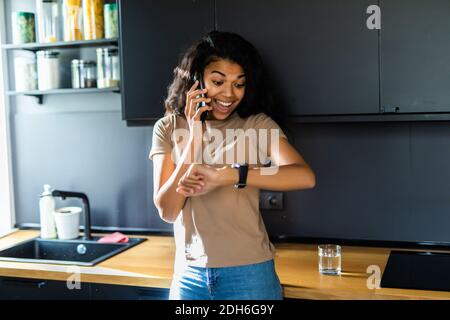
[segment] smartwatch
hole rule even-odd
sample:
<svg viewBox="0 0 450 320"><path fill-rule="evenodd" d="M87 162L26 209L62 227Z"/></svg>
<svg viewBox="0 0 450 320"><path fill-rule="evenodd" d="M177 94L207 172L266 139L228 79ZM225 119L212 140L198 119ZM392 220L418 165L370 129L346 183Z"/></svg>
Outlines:
<svg viewBox="0 0 450 320"><path fill-rule="evenodd" d="M238 170L239 172L239 179L238 183L234 185L237 188L242 188L246 187L248 171L248 164L240 164L236 163L232 165L232 168L234 168Z"/></svg>

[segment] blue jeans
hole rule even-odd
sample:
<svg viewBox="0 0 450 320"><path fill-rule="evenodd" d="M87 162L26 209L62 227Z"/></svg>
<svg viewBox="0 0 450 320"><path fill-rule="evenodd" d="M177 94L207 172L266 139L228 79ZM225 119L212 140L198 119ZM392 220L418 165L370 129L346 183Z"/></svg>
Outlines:
<svg viewBox="0 0 450 320"><path fill-rule="evenodd" d="M260 263L247 265L227 267L211 268L187 266L180 276L174 277L170 290L169 300L282 300L283 296L279 279L275 271L273 260Z"/></svg>

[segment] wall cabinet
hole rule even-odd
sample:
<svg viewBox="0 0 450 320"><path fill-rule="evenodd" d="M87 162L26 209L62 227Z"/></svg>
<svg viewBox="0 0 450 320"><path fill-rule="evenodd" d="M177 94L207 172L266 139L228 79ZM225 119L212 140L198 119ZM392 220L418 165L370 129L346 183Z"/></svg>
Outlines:
<svg viewBox="0 0 450 320"><path fill-rule="evenodd" d="M236 32L242 35L257 47L275 80L284 99L283 108L290 115L370 114L379 112L378 91L378 31L366 28L366 9L374 1L364 0L335 1L331 0L290 0L281 2L249 0L245 1L233 0L217 0L217 24L219 30Z"/></svg>
<svg viewBox="0 0 450 320"><path fill-rule="evenodd" d="M428 1L414 0L381 0L380 4L382 15L381 42L380 50L381 56L381 85L382 109L389 109L397 108L398 113L415 113L450 112L450 2L445 0L432 0Z"/></svg>
<svg viewBox="0 0 450 320"><path fill-rule="evenodd" d="M123 72L122 80L123 119L133 121L156 119L164 115L163 102L180 54L185 48L211 29L235 32L242 35L258 48L267 66L281 100L281 107L287 115L306 122L323 121L399 121L448 120L450 115L450 44L447 37L450 32L450 3L445 0L379 0L350 0L342 2L331 0L287 0L282 2L249 0L244 1L232 0L167 1L156 0L143 2L133 1L120 1L122 34L120 38ZM368 29L367 22L373 14L368 8L377 3L381 9L381 29Z"/></svg>
<svg viewBox="0 0 450 320"><path fill-rule="evenodd" d="M146 120L159 118L164 115L164 100L167 95L167 88L173 78L173 71L177 64L182 52L203 35L214 28L214 0L199 0L195 1L175 0L150 0L146 1L130 0L119 0L121 32L119 43L121 55L122 75L121 81L123 120Z"/></svg>

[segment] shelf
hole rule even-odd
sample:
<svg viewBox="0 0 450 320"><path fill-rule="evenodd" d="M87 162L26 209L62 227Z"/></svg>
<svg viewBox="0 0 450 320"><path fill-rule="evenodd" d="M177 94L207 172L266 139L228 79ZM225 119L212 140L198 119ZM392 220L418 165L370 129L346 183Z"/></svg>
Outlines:
<svg viewBox="0 0 450 320"><path fill-rule="evenodd" d="M112 87L110 88L90 88L80 89L66 88L62 89L44 90L22 91L21 92L13 91L7 91L6 94L11 96L18 95L32 96L37 97L39 105L43 103L43 95L65 94L69 94L92 93L96 93L109 92L120 93L120 87Z"/></svg>
<svg viewBox="0 0 450 320"><path fill-rule="evenodd" d="M335 123L358 122L401 122L436 121L450 121L450 113L441 112L443 113L394 113L390 114L386 113L358 115L345 115L301 116L288 116L290 122L297 123Z"/></svg>
<svg viewBox="0 0 450 320"><path fill-rule="evenodd" d="M118 39L116 38L114 39L103 39L93 40L71 41L64 41L48 43L36 43L14 44L8 44L2 45L2 48L6 50L26 50L35 51L53 49L83 48L88 47L118 47Z"/></svg>
<svg viewBox="0 0 450 320"><path fill-rule="evenodd" d="M397 114L383 114L378 114L355 115L353 114L347 115L315 115L301 116L289 115L284 117L286 124L329 124L352 123L361 123L370 122L374 123L379 122L414 122L441 121L450 122L450 113L437 113ZM155 122L160 118L132 119L127 119L127 126L133 127L134 126L153 126Z"/></svg>

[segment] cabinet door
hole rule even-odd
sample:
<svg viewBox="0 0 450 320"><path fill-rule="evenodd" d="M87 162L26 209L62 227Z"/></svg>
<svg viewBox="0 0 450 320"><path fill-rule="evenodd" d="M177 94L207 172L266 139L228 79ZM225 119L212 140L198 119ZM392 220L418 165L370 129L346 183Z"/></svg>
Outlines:
<svg viewBox="0 0 450 320"><path fill-rule="evenodd" d="M366 12L369 5L374 3L369 0L290 0L280 1L236 0L217 0L217 25L219 30L237 32L256 46L274 78L275 85L278 89L284 101L283 108L291 115L360 114L379 113L378 43L378 30L369 30L366 25L366 21L369 16Z"/></svg>
<svg viewBox="0 0 450 320"><path fill-rule="evenodd" d="M79 289L73 288L75 289L69 290L65 281L59 281L40 279L17 278L11 277L0 277L0 300L85 300L90 298L90 284L86 283L82 283Z"/></svg>
<svg viewBox="0 0 450 320"><path fill-rule="evenodd" d="M159 118L164 115L164 100L167 95L167 88L173 78L173 71L177 64L182 52L206 33L214 28L214 0L198 0L194 1L178 0L120 0L120 24L121 28L120 41L121 66L122 115L124 120L145 120Z"/></svg>
<svg viewBox="0 0 450 320"><path fill-rule="evenodd" d="M117 285L101 284L95 284L91 284L92 292L92 299L95 300L168 300L169 296L169 289L159 288L152 288L138 287Z"/></svg>
<svg viewBox="0 0 450 320"><path fill-rule="evenodd" d="M411 113L450 112L450 0L380 0L382 20L381 29L381 63L382 107L388 109L398 108L398 112Z"/></svg>

